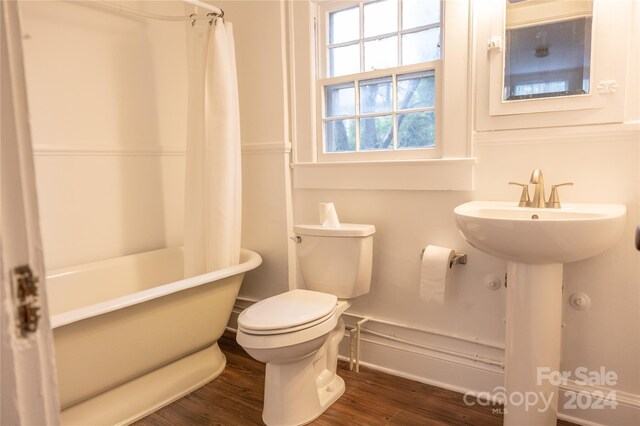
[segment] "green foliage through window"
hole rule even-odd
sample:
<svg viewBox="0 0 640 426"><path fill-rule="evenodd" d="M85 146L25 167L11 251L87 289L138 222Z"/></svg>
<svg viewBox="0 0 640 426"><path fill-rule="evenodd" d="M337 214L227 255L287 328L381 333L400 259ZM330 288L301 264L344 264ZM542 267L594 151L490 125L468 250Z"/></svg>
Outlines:
<svg viewBox="0 0 640 426"><path fill-rule="evenodd" d="M357 81L325 87L325 152L349 152L382 150L427 148L435 146L435 78L433 70L418 73L394 75L376 79ZM356 87L360 102L356 104Z"/></svg>

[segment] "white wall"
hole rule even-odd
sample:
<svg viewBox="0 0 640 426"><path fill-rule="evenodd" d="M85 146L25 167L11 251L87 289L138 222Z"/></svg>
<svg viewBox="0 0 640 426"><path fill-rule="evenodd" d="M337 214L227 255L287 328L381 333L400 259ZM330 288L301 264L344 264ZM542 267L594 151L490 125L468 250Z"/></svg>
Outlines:
<svg viewBox="0 0 640 426"><path fill-rule="evenodd" d="M68 2L21 2L27 80L40 203L46 266L50 269L162 247L182 244L182 203L174 201L182 198L183 174L183 150L185 129L186 81L184 22L170 23L130 18ZM164 2L140 3L128 2L127 6L145 8L157 13L184 14L183 4Z"/></svg>
<svg viewBox="0 0 640 426"><path fill-rule="evenodd" d="M61 1L30 1L21 3L26 63L46 265L51 269L158 248L182 244L184 165L184 143L186 132L186 31L190 28L188 22L169 22L126 17L106 11ZM217 2L234 26L236 46L239 53L237 58L243 151L243 246L261 252L264 262L259 272L248 273L242 291L264 297L285 290L288 285L287 256L287 171L289 144L286 123L287 105L284 87L281 12L277 2ZM123 5L157 14L182 15L191 13L192 8L179 1L126 1Z"/></svg>

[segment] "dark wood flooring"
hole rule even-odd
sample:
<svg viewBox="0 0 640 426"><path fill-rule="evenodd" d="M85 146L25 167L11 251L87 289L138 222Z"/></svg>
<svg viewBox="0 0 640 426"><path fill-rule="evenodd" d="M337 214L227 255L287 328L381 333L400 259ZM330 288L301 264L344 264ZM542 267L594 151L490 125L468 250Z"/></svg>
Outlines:
<svg viewBox="0 0 640 426"><path fill-rule="evenodd" d="M364 425L502 425L502 415L491 411L502 408L497 406L469 406L464 403L462 394L364 368L358 373L349 371L348 363L339 362L338 373L346 382L346 393L311 424L315 426ZM169 405L136 422L135 426L214 425L263 425L261 418L264 380L264 365L252 359L235 341L235 334L226 332L219 344L227 359L227 365L223 373L213 381ZM559 420L558 425L573 425Z"/></svg>

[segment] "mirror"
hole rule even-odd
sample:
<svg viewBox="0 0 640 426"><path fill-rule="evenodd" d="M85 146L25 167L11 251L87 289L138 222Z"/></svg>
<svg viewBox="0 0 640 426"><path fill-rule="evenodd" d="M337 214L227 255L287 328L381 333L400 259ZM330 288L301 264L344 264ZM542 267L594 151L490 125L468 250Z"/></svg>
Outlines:
<svg viewBox="0 0 640 426"><path fill-rule="evenodd" d="M504 69L503 101L508 101L588 94L590 90L592 13L593 0L506 0L506 23Z"/></svg>

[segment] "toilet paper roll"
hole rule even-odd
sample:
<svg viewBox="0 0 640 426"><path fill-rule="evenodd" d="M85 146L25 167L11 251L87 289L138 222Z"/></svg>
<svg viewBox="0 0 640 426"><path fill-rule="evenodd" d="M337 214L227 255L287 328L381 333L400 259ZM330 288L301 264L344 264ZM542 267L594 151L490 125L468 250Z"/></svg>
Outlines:
<svg viewBox="0 0 640 426"><path fill-rule="evenodd" d="M320 223L323 228L339 228L340 224L334 204L331 202L327 203L319 203L319 219Z"/></svg>
<svg viewBox="0 0 640 426"><path fill-rule="evenodd" d="M432 301L442 305L444 304L445 289L450 269L450 263L455 255L455 251L453 249L430 245L425 248L423 255L421 268L420 287L420 295L421 299L428 302Z"/></svg>

